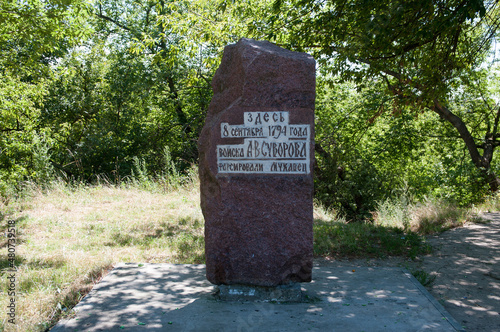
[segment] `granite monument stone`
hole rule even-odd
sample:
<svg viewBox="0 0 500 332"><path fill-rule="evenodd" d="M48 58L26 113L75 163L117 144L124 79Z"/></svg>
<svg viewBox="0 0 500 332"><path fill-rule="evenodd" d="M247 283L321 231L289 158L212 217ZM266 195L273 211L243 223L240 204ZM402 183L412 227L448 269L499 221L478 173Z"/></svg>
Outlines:
<svg viewBox="0 0 500 332"><path fill-rule="evenodd" d="M313 250L313 179L314 139L315 62L311 55L283 49L269 42L242 39L236 43L225 48L220 66L213 77L212 86L214 93L198 143L200 158L199 172L201 184L201 205L205 220L205 247L207 279L215 285L235 285L276 286L311 281Z"/></svg>

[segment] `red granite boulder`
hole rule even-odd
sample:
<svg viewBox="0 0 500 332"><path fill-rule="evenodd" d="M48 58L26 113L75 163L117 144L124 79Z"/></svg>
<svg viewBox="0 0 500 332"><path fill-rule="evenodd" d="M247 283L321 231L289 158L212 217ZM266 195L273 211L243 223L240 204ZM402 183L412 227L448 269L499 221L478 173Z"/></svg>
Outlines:
<svg viewBox="0 0 500 332"><path fill-rule="evenodd" d="M201 205L205 220L205 246L207 277L213 284L273 286L311 281L313 250L313 179L315 75L315 61L310 55L283 49L269 42L241 39L238 43L225 47L221 64L212 81L214 95L207 114L206 121L198 142L200 155Z"/></svg>

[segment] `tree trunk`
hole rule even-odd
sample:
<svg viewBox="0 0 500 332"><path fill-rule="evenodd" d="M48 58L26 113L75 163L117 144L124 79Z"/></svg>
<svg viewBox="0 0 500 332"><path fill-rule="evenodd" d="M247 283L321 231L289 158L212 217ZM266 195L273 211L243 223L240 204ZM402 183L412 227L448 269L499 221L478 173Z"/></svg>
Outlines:
<svg viewBox="0 0 500 332"><path fill-rule="evenodd" d="M498 191L500 184L500 180L496 174L491 171L491 163L495 147L495 133L491 134L491 133L486 134L485 141L481 147L483 148L483 155L480 154L475 141L467 127L461 118L452 113L448 108L439 103L435 98L434 103L433 111L437 113L442 118L452 124L457 130L460 136L464 142L469 152L469 154L474 164L480 171L482 175L489 185L492 192Z"/></svg>

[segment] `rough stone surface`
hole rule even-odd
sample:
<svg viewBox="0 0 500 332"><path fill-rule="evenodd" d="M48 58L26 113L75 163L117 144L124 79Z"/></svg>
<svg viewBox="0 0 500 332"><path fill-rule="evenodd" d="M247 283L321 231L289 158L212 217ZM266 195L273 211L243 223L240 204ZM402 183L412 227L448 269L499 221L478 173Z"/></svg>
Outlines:
<svg viewBox="0 0 500 332"><path fill-rule="evenodd" d="M225 47L221 64L211 82L214 94L198 144L200 155L201 206L205 219L205 244L207 279L214 284L272 286L311 281L313 250L313 202L314 111L315 91L315 62L311 55L283 49L273 44L242 38L238 43ZM274 153L274 160L259 161L268 169L236 169L222 171L219 164L232 162L219 160L219 146L239 146L246 155L251 144L249 136L231 137L222 129L225 124L237 129L240 126L257 129L252 133L246 133L253 137L268 137L253 140L260 147L253 150L252 158L265 154L268 158L272 152L271 143L276 143L274 147L284 144L293 154ZM282 173L275 163L282 157L302 157L306 147L307 158L300 161L286 160L288 167ZM293 125L307 130L307 139L291 138ZM267 125L280 125L282 129L287 126L289 131L272 137ZM260 112L262 125L258 122L248 123L251 116L254 120L259 114L250 112ZM249 161L236 153L233 157L243 164ZM292 171L292 163L297 163ZM266 133L259 132L262 127ZM237 136L242 132L234 131Z"/></svg>

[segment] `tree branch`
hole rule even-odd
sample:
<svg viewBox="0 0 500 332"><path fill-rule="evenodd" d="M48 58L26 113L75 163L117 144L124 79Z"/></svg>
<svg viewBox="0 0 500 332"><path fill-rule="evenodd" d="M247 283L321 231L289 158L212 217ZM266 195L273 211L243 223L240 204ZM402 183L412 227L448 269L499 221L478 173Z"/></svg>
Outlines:
<svg viewBox="0 0 500 332"><path fill-rule="evenodd" d="M448 108L440 104L438 100L434 98L434 107L431 109L435 112L442 118L452 124L459 133L466 146L468 150L472 160L476 167L480 168L484 166L483 159L480 154L473 138L467 127L461 118L452 113Z"/></svg>
<svg viewBox="0 0 500 332"><path fill-rule="evenodd" d="M23 129L17 128L0 128L0 132L11 132L15 131L19 132L24 130Z"/></svg>
<svg viewBox="0 0 500 332"><path fill-rule="evenodd" d="M102 7L100 3L99 5L99 12L94 14L97 16L97 17L110 22L123 29L132 33L136 38L140 38L140 36L127 26L125 24L121 23L114 19L110 17L103 14L102 11Z"/></svg>
<svg viewBox="0 0 500 332"><path fill-rule="evenodd" d="M495 118L494 125L492 133L493 137L495 137L497 136L497 132L500 119L500 107L498 107L497 113Z"/></svg>

